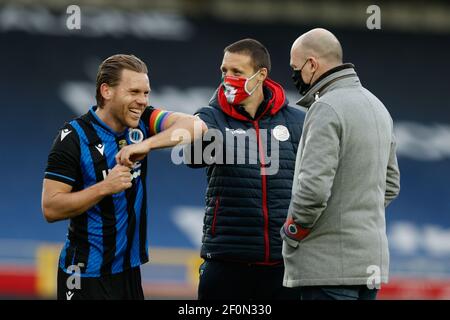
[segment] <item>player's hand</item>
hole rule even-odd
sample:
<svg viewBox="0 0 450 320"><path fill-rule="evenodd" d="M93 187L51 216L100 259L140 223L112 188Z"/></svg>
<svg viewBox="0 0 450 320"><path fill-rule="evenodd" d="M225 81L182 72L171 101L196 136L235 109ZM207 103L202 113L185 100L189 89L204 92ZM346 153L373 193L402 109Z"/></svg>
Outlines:
<svg viewBox="0 0 450 320"><path fill-rule="evenodd" d="M115 158L117 163L131 168L133 164L137 161L142 160L146 157L150 150L150 148L145 141L139 143L130 145L124 147L117 153Z"/></svg>
<svg viewBox="0 0 450 320"><path fill-rule="evenodd" d="M109 173L106 177L102 182L104 186L104 189L109 195L118 193L127 189L132 186L132 176L130 172L130 168L117 164Z"/></svg>

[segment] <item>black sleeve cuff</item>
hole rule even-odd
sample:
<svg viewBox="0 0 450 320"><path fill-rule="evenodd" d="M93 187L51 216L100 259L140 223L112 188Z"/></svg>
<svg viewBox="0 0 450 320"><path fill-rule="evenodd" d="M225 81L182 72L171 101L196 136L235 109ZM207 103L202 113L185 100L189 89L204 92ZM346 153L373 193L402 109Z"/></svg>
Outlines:
<svg viewBox="0 0 450 320"><path fill-rule="evenodd" d="M58 181L69 185L74 186L76 181L76 180L70 177L63 175L51 172L45 172L45 176L43 176L47 179Z"/></svg>

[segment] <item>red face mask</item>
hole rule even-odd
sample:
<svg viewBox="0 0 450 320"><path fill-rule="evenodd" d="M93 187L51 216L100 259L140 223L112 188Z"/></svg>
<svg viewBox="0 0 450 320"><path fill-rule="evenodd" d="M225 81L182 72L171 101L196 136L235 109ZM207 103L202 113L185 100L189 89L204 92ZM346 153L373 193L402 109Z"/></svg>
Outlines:
<svg viewBox="0 0 450 320"><path fill-rule="evenodd" d="M246 78L234 76L227 76L223 77L222 86L223 84L224 93L228 102L233 105L237 105L247 98L252 95L260 83L260 81L250 92L247 88L248 81L254 78L260 71L258 71L249 78Z"/></svg>

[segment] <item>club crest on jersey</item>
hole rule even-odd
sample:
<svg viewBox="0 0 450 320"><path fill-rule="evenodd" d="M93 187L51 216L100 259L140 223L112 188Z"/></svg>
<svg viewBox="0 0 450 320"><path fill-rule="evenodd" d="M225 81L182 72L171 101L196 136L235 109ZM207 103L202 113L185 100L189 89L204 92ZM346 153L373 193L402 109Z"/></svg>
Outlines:
<svg viewBox="0 0 450 320"><path fill-rule="evenodd" d="M129 140L134 144L142 142L144 138L144 134L143 133L140 129L134 128L135 129L130 129L128 133Z"/></svg>

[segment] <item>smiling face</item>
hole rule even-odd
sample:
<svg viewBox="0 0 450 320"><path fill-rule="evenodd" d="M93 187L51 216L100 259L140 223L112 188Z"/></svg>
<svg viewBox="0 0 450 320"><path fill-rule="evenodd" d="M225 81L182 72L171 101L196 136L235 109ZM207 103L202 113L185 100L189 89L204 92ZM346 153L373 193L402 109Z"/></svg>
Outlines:
<svg viewBox="0 0 450 320"><path fill-rule="evenodd" d="M104 109L109 113L111 118L117 125L118 131L124 130L128 127L134 128L138 126L140 118L144 110L148 105L148 100L150 89L149 80L147 74L133 71L124 68L121 72L120 82L116 86L112 87L104 83L101 88L102 94L105 100Z"/></svg>

